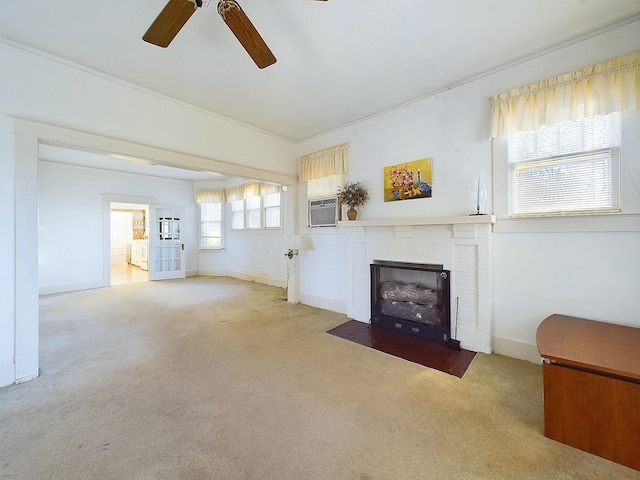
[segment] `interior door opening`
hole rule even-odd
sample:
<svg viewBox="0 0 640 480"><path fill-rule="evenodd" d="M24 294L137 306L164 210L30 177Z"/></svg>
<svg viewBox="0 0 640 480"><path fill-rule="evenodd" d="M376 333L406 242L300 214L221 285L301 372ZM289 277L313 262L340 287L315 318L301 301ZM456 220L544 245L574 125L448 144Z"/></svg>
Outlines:
<svg viewBox="0 0 640 480"><path fill-rule="evenodd" d="M117 285L149 281L149 205L132 203L110 202L110 237L111 241L110 256L111 285Z"/></svg>

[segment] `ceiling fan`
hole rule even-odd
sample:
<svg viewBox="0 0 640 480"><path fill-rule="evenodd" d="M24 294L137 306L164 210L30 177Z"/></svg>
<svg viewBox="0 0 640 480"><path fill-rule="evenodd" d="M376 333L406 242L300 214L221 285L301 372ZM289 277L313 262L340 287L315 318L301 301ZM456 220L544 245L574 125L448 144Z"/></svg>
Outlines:
<svg viewBox="0 0 640 480"><path fill-rule="evenodd" d="M236 0L219 0L216 10L256 64L261 69L273 64L277 61L275 57ZM143 36L144 41L161 47L166 48L197 9L203 5L203 0L170 0Z"/></svg>

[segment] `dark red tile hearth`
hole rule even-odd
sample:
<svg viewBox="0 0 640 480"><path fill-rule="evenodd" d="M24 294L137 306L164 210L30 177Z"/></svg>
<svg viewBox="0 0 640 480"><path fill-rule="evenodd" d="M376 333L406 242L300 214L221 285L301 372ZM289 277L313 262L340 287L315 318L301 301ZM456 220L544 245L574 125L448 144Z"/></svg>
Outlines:
<svg viewBox="0 0 640 480"><path fill-rule="evenodd" d="M475 356L476 352L462 349L458 351L446 348L445 346L417 338L372 326L366 323L354 320L350 320L344 324L334 328L327 333L382 352L431 368L462 378L468 367Z"/></svg>

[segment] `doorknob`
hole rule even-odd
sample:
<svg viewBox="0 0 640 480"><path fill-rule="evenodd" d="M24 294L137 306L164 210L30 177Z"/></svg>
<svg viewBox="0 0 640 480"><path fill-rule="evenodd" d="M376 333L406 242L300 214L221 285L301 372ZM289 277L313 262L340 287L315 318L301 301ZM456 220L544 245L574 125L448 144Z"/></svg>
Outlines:
<svg viewBox="0 0 640 480"><path fill-rule="evenodd" d="M183 245L182 243L181 246L182 251L184 251L185 247L184 243Z"/></svg>

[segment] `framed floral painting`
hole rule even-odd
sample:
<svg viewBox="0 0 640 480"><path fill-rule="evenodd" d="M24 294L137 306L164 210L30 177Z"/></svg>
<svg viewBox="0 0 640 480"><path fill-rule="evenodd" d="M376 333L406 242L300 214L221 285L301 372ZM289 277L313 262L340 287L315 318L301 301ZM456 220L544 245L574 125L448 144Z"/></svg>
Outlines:
<svg viewBox="0 0 640 480"><path fill-rule="evenodd" d="M432 195L432 157L400 164L384 167L384 202L424 198L430 198Z"/></svg>

